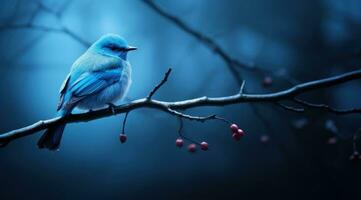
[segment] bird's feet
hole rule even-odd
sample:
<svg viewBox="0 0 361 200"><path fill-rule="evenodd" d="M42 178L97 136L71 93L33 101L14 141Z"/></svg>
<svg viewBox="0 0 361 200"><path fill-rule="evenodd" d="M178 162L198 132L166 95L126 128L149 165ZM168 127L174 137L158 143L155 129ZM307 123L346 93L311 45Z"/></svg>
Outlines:
<svg viewBox="0 0 361 200"><path fill-rule="evenodd" d="M116 105L115 105L112 103L111 103L106 104L110 107L107 107L111 110L113 115L117 114L116 113L115 111Z"/></svg>

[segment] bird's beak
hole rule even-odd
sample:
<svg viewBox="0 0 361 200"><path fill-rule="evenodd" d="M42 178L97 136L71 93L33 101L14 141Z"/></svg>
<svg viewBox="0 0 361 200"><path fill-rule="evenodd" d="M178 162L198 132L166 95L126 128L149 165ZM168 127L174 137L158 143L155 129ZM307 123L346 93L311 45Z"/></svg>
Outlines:
<svg viewBox="0 0 361 200"><path fill-rule="evenodd" d="M129 46L126 48L126 51L132 51L137 49L137 47Z"/></svg>

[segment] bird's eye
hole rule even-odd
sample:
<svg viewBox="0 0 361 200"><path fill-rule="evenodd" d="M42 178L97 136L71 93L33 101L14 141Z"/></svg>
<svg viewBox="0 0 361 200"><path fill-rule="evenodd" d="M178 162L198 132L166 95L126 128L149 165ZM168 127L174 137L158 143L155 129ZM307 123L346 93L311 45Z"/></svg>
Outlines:
<svg viewBox="0 0 361 200"><path fill-rule="evenodd" d="M115 52L121 51L125 51L125 48L124 47L120 47L115 45L108 45L104 47L107 48L111 50L112 51L117 51Z"/></svg>
<svg viewBox="0 0 361 200"><path fill-rule="evenodd" d="M110 49L113 51L118 51L120 49L117 47L112 45L111 47L110 45Z"/></svg>
<svg viewBox="0 0 361 200"><path fill-rule="evenodd" d="M119 51L119 48L115 45L109 44L111 45L107 45L103 47L107 49L108 49L112 51Z"/></svg>

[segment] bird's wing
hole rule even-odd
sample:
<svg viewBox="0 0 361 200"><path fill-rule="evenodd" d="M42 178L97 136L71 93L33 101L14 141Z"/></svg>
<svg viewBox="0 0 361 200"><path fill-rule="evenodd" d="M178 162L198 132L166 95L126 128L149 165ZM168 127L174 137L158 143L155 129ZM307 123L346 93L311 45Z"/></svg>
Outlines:
<svg viewBox="0 0 361 200"><path fill-rule="evenodd" d="M60 109L62 106L64 102L64 96L67 89L68 84L70 80L70 73L69 73L63 83L61 87L59 92L60 94L60 98L58 103L57 110L61 110Z"/></svg>
<svg viewBox="0 0 361 200"><path fill-rule="evenodd" d="M86 72L79 76L77 80L70 84L68 90L67 88L67 93L70 93L71 95L70 99L67 101L67 105L70 105L78 102L84 98L88 96L93 95L98 93L109 86L119 81L120 79L121 73L120 69L116 69L112 70L93 72Z"/></svg>

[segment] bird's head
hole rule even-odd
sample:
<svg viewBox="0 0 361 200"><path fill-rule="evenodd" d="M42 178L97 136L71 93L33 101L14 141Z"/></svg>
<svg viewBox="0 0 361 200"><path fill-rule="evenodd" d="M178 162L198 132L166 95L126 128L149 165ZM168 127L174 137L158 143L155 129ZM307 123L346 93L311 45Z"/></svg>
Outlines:
<svg viewBox="0 0 361 200"><path fill-rule="evenodd" d="M135 47L129 46L125 40L123 38L116 34L107 34L105 35L104 35L94 43L93 44L89 49L90 51L94 51L97 53L99 53L111 56L115 56L119 57L124 60L128 59L127 58L127 53L130 51L138 49Z"/></svg>

